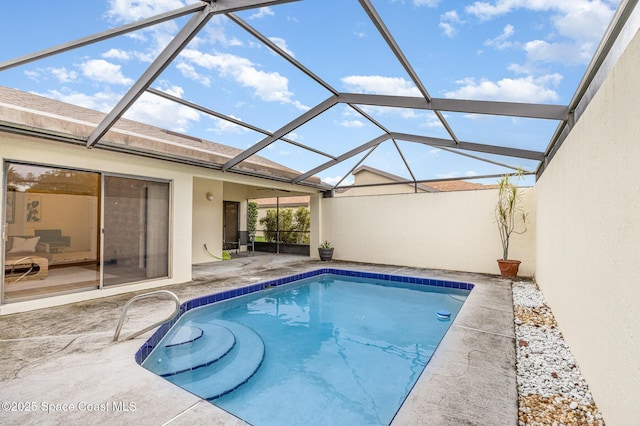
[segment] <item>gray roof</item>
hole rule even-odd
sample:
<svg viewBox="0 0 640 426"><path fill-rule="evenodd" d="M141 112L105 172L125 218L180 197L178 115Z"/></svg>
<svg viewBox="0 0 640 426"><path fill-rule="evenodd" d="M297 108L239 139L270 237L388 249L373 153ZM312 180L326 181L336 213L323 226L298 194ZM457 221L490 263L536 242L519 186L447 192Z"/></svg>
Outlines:
<svg viewBox="0 0 640 426"><path fill-rule="evenodd" d="M85 145L87 136L104 117L104 113L57 101L37 95L0 86L0 129L16 133L37 135L47 139L81 144ZM202 166L210 168L221 169L223 164L243 152L239 149L197 138L126 119L119 119L104 137L98 148L109 149ZM235 171L279 180L289 181L301 173L260 156L254 155L242 162ZM308 183L316 185L320 184L320 179L313 177L308 179Z"/></svg>

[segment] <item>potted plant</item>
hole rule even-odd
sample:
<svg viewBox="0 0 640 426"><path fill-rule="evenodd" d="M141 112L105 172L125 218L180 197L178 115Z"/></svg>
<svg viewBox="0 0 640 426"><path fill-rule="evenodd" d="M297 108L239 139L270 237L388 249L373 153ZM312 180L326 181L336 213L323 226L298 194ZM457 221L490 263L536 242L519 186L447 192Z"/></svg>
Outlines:
<svg viewBox="0 0 640 426"><path fill-rule="evenodd" d="M512 233L521 234L527 231L526 224L527 214L520 205L522 194L518 184L522 177L522 171L520 168L517 173L515 182L510 181L512 176L507 174L501 177L498 183L498 200L495 211L496 219L502 244L503 252L502 259L497 260L501 273L501 277L512 278L517 276L518 269L521 261L508 259L510 237Z"/></svg>
<svg viewBox="0 0 640 426"><path fill-rule="evenodd" d="M331 243L325 240L325 242L320 245L318 249L319 255L321 260L324 261L330 261L332 258L334 249L331 244Z"/></svg>

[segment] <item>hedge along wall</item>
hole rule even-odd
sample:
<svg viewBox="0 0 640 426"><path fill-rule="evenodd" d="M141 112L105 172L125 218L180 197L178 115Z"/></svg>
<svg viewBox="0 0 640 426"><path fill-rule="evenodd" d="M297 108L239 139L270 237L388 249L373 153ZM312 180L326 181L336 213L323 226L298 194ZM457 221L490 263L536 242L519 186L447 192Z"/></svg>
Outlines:
<svg viewBox="0 0 640 426"><path fill-rule="evenodd" d="M502 256L502 248L494 215L494 210L497 199L497 190L488 190L327 198L321 201L321 241L328 240L335 246L334 259L343 260L495 274L499 274L496 260ZM523 191L523 206L529 214L528 233L512 236L509 258L522 260L519 276L533 276L535 260L534 256L535 222L533 189L526 187Z"/></svg>

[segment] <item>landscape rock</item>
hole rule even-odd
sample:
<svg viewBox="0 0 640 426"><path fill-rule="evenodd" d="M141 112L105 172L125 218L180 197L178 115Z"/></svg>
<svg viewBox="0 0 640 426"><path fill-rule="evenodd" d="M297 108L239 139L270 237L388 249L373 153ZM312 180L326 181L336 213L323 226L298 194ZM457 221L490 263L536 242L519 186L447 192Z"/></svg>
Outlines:
<svg viewBox="0 0 640 426"><path fill-rule="evenodd" d="M602 415L595 405L584 377L580 373L578 366L558 327L554 317L541 292L535 283L530 281L513 282L514 324L515 324L517 364L517 380L519 399L519 425L596 425L601 426L605 424Z"/></svg>

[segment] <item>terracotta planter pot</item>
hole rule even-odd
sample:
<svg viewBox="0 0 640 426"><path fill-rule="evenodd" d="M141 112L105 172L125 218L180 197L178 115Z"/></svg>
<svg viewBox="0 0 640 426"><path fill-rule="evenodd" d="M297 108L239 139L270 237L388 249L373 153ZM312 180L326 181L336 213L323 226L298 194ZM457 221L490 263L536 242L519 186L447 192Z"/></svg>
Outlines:
<svg viewBox="0 0 640 426"><path fill-rule="evenodd" d="M323 261L330 261L332 258L334 249L332 248L328 249L324 249L320 248L318 250L320 259Z"/></svg>
<svg viewBox="0 0 640 426"><path fill-rule="evenodd" d="M502 277L507 278L513 278L517 276L519 266L522 261L514 260L506 260L498 259L497 261L499 266Z"/></svg>

